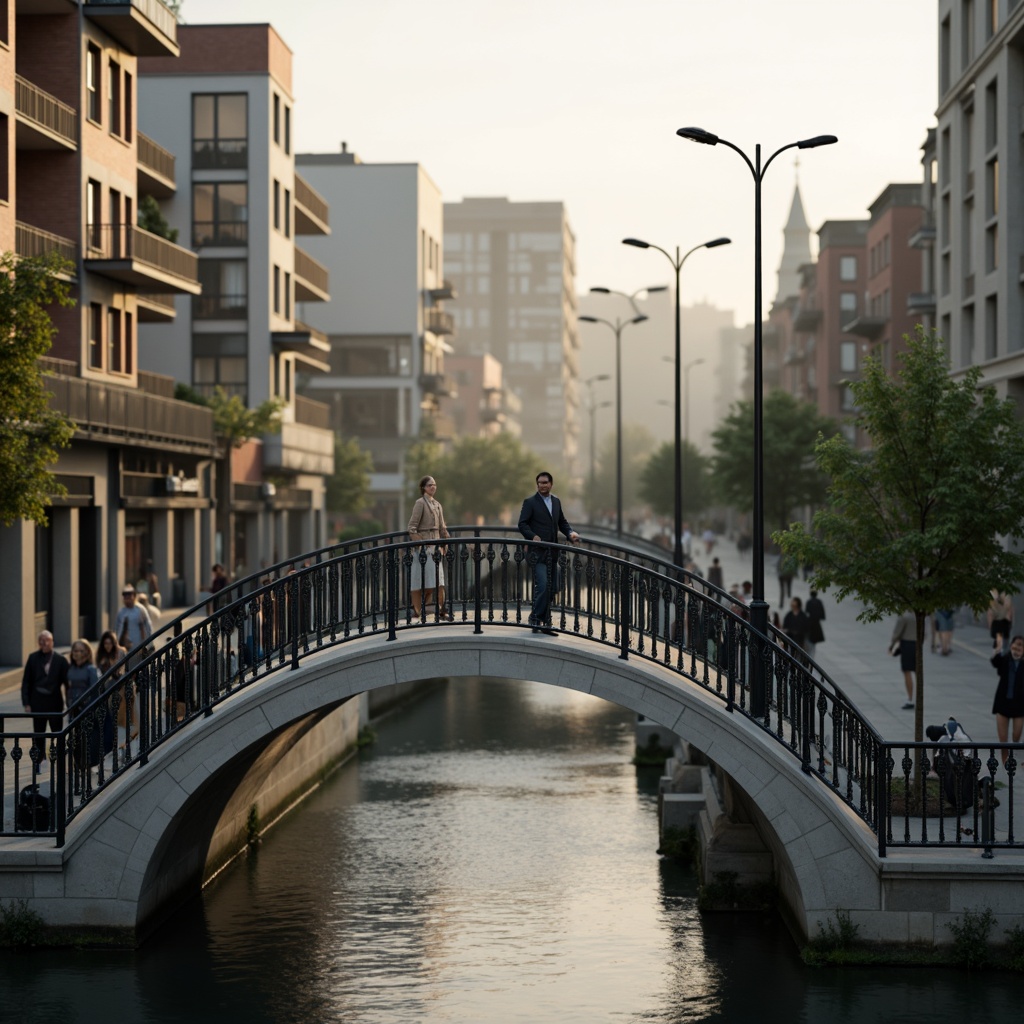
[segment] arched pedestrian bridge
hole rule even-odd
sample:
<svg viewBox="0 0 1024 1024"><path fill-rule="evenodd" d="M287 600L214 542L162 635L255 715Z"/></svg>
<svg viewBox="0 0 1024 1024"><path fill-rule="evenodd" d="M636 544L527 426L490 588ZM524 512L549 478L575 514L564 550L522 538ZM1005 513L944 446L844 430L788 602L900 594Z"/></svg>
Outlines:
<svg viewBox="0 0 1024 1024"><path fill-rule="evenodd" d="M326 549L221 593L215 613L179 632L170 624L151 654L76 710L41 764L34 764L30 722L15 732L0 722L0 774L6 792L38 778L55 794L49 818L0 842L0 897L24 896L46 921L139 932L201 883L212 834L239 781L262 754L292 741L295 730L361 693L397 683L441 677L483 676L534 680L604 697L674 731L718 764L755 805L775 861L776 879L798 927L807 934L839 907L870 917L888 912L886 874L901 870L894 858L883 859L890 846L965 845L959 816L920 819L892 814L894 781L909 783L914 744L902 743L899 772L893 745L884 742L828 678L784 648L778 637L758 636L727 597L667 565L620 550L526 543L514 536L480 531L453 538L442 549L388 537L346 548ZM542 551L564 580L554 608L555 636L536 635L528 625L532 558ZM443 572L446 588L414 613L409 592L422 589L428 558ZM138 737L122 725L106 757L98 754L123 701L138 722ZM934 762L941 774L983 771L976 755ZM3 884L17 875L26 881L18 893Z"/></svg>

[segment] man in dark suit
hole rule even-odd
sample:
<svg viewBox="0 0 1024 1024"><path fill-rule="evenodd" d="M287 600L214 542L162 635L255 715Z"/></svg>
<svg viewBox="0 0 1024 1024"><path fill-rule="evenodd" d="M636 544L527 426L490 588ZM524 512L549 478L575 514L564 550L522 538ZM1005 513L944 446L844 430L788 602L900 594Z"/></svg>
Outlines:
<svg viewBox="0 0 1024 1024"><path fill-rule="evenodd" d="M29 655L23 672L22 689L22 703L24 711L34 715L33 723L34 737L33 746L38 752L39 762L33 757L34 763L42 762L45 758L45 734L48 723L52 732L57 733L62 730L65 693L67 686L68 664L65 658L54 650L54 639L50 631L42 631L38 637L38 650Z"/></svg>
<svg viewBox="0 0 1024 1024"><path fill-rule="evenodd" d="M549 472L543 471L536 476L537 493L524 500L518 524L519 530L526 539L533 542L557 542L560 530L572 544L579 544L579 536L572 528L564 516L559 498L551 493L553 478ZM528 557L534 573L534 598L529 623L535 633L556 634L551 625L549 604L552 592L558 590L556 553L552 549L540 547L536 552L531 552Z"/></svg>

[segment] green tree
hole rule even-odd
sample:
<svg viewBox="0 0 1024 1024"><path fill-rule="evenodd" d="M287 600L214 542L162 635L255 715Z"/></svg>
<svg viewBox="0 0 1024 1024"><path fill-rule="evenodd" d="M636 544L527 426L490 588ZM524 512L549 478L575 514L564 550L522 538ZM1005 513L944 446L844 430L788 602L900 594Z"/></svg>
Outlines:
<svg viewBox="0 0 1024 1024"><path fill-rule="evenodd" d="M838 428L835 422L819 414L815 405L802 401L784 391L774 391L765 396L763 406L763 437L764 509L767 524L783 529L788 525L793 510L799 506L820 504L825 495L828 482L814 462L815 442L820 434L834 434ZM712 435L715 452L711 466L715 487L724 501L742 511L749 511L753 508L754 440L752 401L741 401L733 405L729 414Z"/></svg>
<svg viewBox="0 0 1024 1024"><path fill-rule="evenodd" d="M280 433L281 428L280 414L285 404L280 398L268 399L255 408L248 408L238 394L229 395L219 384L205 403L212 409L216 434L229 443L231 447L240 447L249 439L266 434Z"/></svg>
<svg viewBox="0 0 1024 1024"><path fill-rule="evenodd" d="M654 438L646 427L635 424L626 424L623 428L622 456L623 470L622 492L624 510L636 507L640 502L639 490L641 473L654 447ZM605 436L599 446L597 460L598 468L596 479L592 482L588 479L585 485L585 503L592 515L615 511L617 504L617 451L616 436L614 432Z"/></svg>
<svg viewBox="0 0 1024 1024"><path fill-rule="evenodd" d="M334 447L334 474L326 480L326 504L329 511L339 513L351 513L360 511L369 502L370 474L373 468L372 455L361 448L355 439L346 440L336 433Z"/></svg>
<svg viewBox="0 0 1024 1024"><path fill-rule="evenodd" d="M152 196L147 194L140 202L138 208L137 220L138 226L152 233L175 243L179 234L178 229L170 227L157 202Z"/></svg>
<svg viewBox="0 0 1024 1024"><path fill-rule="evenodd" d="M651 455L641 471L638 490L639 496L650 505L651 509L658 515L673 515L675 507L675 442L666 442ZM710 500L708 470L708 461L691 442L683 442L682 459L683 478L682 487L682 516L694 515L706 507Z"/></svg>
<svg viewBox="0 0 1024 1024"><path fill-rule="evenodd" d="M492 437L467 437L460 439L440 461L434 474L439 486L440 500L445 509L446 522L452 524L496 523L506 509L517 512L523 499L535 490L535 477L541 468L537 456L510 434L502 433Z"/></svg>
<svg viewBox="0 0 1024 1024"><path fill-rule="evenodd" d="M902 358L902 369L892 378L875 358L867 360L861 381L851 384L858 412L856 421L871 440L870 451L857 450L841 437L818 438L816 462L830 480L827 506L816 513L810 533L797 524L775 536L785 552L815 566L815 586L836 587L838 600L852 594L865 605L859 619L871 622L912 609L917 621L915 741L924 739L924 621L937 610L967 605L978 613L989 605L991 587L1013 592L1024 575L1024 554L1005 550L999 538L1024 534L1024 435L1012 399L1000 400L990 387L979 390L980 368L972 367L957 381L951 381L943 341L919 327Z"/></svg>
<svg viewBox="0 0 1024 1024"><path fill-rule="evenodd" d="M72 306L68 285L58 277L74 269L59 256L19 259L11 252L0 255L0 446L0 521L7 527L23 517L45 526L48 520L46 510L53 495L65 493L49 470L59 457L59 449L69 446L75 425L62 414L51 409L45 379L38 360L50 350L55 330L49 314L50 305Z"/></svg>

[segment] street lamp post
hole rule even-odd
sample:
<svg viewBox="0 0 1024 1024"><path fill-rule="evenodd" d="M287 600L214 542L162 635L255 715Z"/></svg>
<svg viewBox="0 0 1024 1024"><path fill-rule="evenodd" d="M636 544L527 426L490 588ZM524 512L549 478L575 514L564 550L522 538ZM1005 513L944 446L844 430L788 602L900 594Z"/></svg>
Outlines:
<svg viewBox="0 0 1024 1024"><path fill-rule="evenodd" d="M689 438L690 399L689 382L689 376L690 372L694 367L705 363L704 358L698 358L685 365L683 369L684 383L684 394L685 416L683 439L683 466L684 470L688 454Z"/></svg>
<svg viewBox="0 0 1024 1024"><path fill-rule="evenodd" d="M602 402L595 405L593 389L595 382L611 380L610 375L606 374L600 374L591 377L584 381L588 389L588 403L587 408L590 418L590 492L592 501L596 482L595 455L596 439L595 434L596 412L598 408L604 408L610 406L611 402Z"/></svg>
<svg viewBox="0 0 1024 1024"><path fill-rule="evenodd" d="M750 607L750 621L753 628L764 635L768 635L768 606L764 596L764 482L763 447L763 376L761 192L764 175L775 157L792 148L809 149L837 143L837 136L821 135L788 144L775 151L762 166L760 143L756 144L754 162L738 146L703 129L695 127L683 127L676 134L689 141L713 146L720 143L736 152L745 162L753 177L755 189L754 224L754 459L752 603ZM755 716L763 717L767 709L767 695L762 663L757 659L752 677L751 710Z"/></svg>
<svg viewBox="0 0 1024 1024"><path fill-rule="evenodd" d="M696 246L681 256L677 245L675 259L667 251L656 245L634 238L623 239L623 244L645 249L655 249L663 254L672 265L675 272L675 340L674 360L675 371L674 464L674 530L675 534L674 551L674 562L680 569L683 565L682 536L682 457L681 428L682 400L681 391L681 327L680 272L687 258L699 249L716 247L730 244L730 238L721 237Z"/></svg>
<svg viewBox="0 0 1024 1024"><path fill-rule="evenodd" d="M577 320L584 322L605 324L614 332L616 341L616 444L617 478L616 482L617 504L617 536L621 537L623 532L623 495L622 442L623 438L622 427L622 384L621 361L621 333L627 325L644 322L649 318L642 314L626 320L616 319L614 322L606 319L580 315Z"/></svg>

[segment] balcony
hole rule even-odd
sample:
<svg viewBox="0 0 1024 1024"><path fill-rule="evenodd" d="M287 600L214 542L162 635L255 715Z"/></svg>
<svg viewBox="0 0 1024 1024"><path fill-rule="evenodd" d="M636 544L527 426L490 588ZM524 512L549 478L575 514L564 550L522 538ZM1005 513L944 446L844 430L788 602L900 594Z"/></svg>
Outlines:
<svg viewBox="0 0 1024 1024"><path fill-rule="evenodd" d="M321 301L326 302L330 300L328 269L297 246L294 250L295 302Z"/></svg>
<svg viewBox="0 0 1024 1024"><path fill-rule="evenodd" d="M809 332L817 329L822 317L822 310L811 307L799 307L794 317L793 324L794 330L801 332Z"/></svg>
<svg viewBox="0 0 1024 1024"><path fill-rule="evenodd" d="M17 74L15 80L16 148L22 150L55 150L78 151L78 113L74 108Z"/></svg>
<svg viewBox="0 0 1024 1024"><path fill-rule="evenodd" d="M327 360L330 350L330 344L323 333L297 320L293 331L272 332L271 336L272 344L275 350L293 353L298 361L304 364L304 368L323 373L329 372L330 366Z"/></svg>
<svg viewBox="0 0 1024 1024"><path fill-rule="evenodd" d="M295 422L302 425L314 427L323 430L330 430L330 406L325 403L304 397L300 395L296 395L294 400Z"/></svg>
<svg viewBox="0 0 1024 1024"><path fill-rule="evenodd" d="M171 197L176 193L175 156L141 132L137 132L137 164L138 184L140 195L148 194L158 199Z"/></svg>
<svg viewBox="0 0 1024 1024"><path fill-rule="evenodd" d="M148 323L167 323L174 322L176 315L176 308L173 295L138 292L136 298L138 321Z"/></svg>
<svg viewBox="0 0 1024 1024"><path fill-rule="evenodd" d="M294 226L296 235L330 235L328 204L307 182L296 173L294 177Z"/></svg>
<svg viewBox="0 0 1024 1024"><path fill-rule="evenodd" d="M432 301L435 302L458 299L457 293L453 284L445 279L441 287L428 289L428 294Z"/></svg>
<svg viewBox="0 0 1024 1024"><path fill-rule="evenodd" d="M88 270L143 290L182 293L197 295L202 291L197 277L198 259L194 253L163 238L133 225L90 225L87 229L88 242L85 263Z"/></svg>
<svg viewBox="0 0 1024 1024"><path fill-rule="evenodd" d="M192 298L192 315L194 320L233 320L244 321L248 319L249 302L247 294L226 294L205 292Z"/></svg>
<svg viewBox="0 0 1024 1024"><path fill-rule="evenodd" d="M455 334L453 314L437 308L430 308L425 311L424 325L426 330L436 335L451 335Z"/></svg>
<svg viewBox="0 0 1024 1024"><path fill-rule="evenodd" d="M263 436L262 458L264 471L270 473L330 475L334 472L334 433L329 429L296 422L282 423L280 433Z"/></svg>
<svg viewBox="0 0 1024 1024"><path fill-rule="evenodd" d="M258 511L265 506L278 511L284 509L299 511L311 509L313 505L313 496L311 490L285 486L274 486L269 484L240 482L233 484L232 506L235 511Z"/></svg>
<svg viewBox="0 0 1024 1024"><path fill-rule="evenodd" d="M176 37L177 23L174 13L160 0L87 0L83 6L84 13L127 50L137 56L160 56L179 57L180 51Z"/></svg>
<svg viewBox="0 0 1024 1024"><path fill-rule="evenodd" d="M783 364L788 366L797 364L805 361L806 357L806 353L803 349L796 346L791 346L786 351L783 358Z"/></svg>
<svg viewBox="0 0 1024 1024"><path fill-rule="evenodd" d="M171 448L209 455L214 454L215 442L212 410L203 406L158 396L130 387L83 379L64 373L52 374L52 363L43 363L46 389L51 393L50 406L73 420L76 426L76 436L117 444L129 443L141 446ZM71 369L71 365L59 365L60 370Z"/></svg>
<svg viewBox="0 0 1024 1024"><path fill-rule="evenodd" d="M929 222L925 222L914 232L910 236L908 240L908 247L921 249L930 248L934 245L936 238L936 228L934 224Z"/></svg>
<svg viewBox="0 0 1024 1024"><path fill-rule="evenodd" d="M936 295L932 292L927 293L910 293L907 298L907 313L911 315L934 315L936 310Z"/></svg>
<svg viewBox="0 0 1024 1024"><path fill-rule="evenodd" d="M889 322L889 318L884 316L877 316L862 315L840 326L843 333L856 335L871 341L877 340L881 335Z"/></svg>
<svg viewBox="0 0 1024 1024"><path fill-rule="evenodd" d="M15 251L18 256L24 258L41 257L56 252L66 259L73 267L65 279L70 280L77 274L78 246L73 240L42 230L19 221L15 224Z"/></svg>
<svg viewBox="0 0 1024 1024"><path fill-rule="evenodd" d="M422 392L439 397L457 397L457 386L453 378L443 374L422 374L419 379L419 384Z"/></svg>

